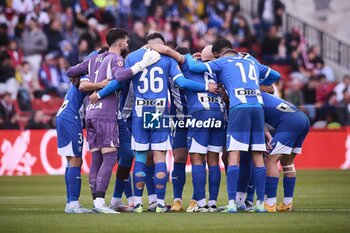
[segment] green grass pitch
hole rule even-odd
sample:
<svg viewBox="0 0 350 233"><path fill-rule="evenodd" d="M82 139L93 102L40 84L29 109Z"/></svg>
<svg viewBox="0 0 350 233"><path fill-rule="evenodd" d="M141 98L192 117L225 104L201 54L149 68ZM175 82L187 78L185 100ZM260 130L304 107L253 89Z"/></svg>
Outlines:
<svg viewBox="0 0 350 233"><path fill-rule="evenodd" d="M245 232L309 232L350 232L350 171L299 171L295 196L295 212L291 213L262 214L248 213L229 214L225 213L167 213L163 214L149 213L137 214L127 213L110 216L98 214L80 215L70 215L63 212L65 205L65 192L64 180L62 176L7 177L0 177L0 232L60 232L81 233L89 232L93 233L112 232L150 232L154 233L163 232L178 232L182 233L191 232L236 232L240 233ZM86 207L91 207L90 194L86 175L84 175L81 199L81 203ZM192 192L191 177L188 173L184 194L184 203L188 204ZM225 205L227 200L225 184L225 177L223 173L218 204ZM167 197L167 203L171 203L172 187L168 182ZM113 178L108 193L107 200L109 201L113 188ZM282 193L280 178L279 197Z"/></svg>

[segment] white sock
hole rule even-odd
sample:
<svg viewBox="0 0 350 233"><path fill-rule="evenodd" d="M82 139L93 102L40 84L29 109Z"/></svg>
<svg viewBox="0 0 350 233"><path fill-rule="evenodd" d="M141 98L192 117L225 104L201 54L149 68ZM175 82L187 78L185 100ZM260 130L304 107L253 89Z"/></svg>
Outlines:
<svg viewBox="0 0 350 233"><path fill-rule="evenodd" d="M148 196L149 202L150 204L157 201L157 195L155 194L150 195Z"/></svg>
<svg viewBox="0 0 350 233"><path fill-rule="evenodd" d="M142 197L136 196L134 196L134 200L135 204L134 202L135 205L140 204L142 204Z"/></svg>
<svg viewBox="0 0 350 233"><path fill-rule="evenodd" d="M112 197L111 201L110 202L111 205L114 206L115 206L121 203L122 202L122 198L118 198Z"/></svg>
<svg viewBox="0 0 350 233"><path fill-rule="evenodd" d="M181 202L179 203L182 203L182 199L178 198L176 198L175 197L174 202L179 201Z"/></svg>
<svg viewBox="0 0 350 233"><path fill-rule="evenodd" d="M103 198L97 197L94 201L94 206L97 208L101 208L104 204L105 206L105 199Z"/></svg>
<svg viewBox="0 0 350 233"><path fill-rule="evenodd" d="M241 204L244 203L244 202L246 198L247 193L239 192L237 192L236 197L236 202Z"/></svg>
<svg viewBox="0 0 350 233"><path fill-rule="evenodd" d="M69 203L69 207L73 209L81 207L80 206L79 201L72 201Z"/></svg>
<svg viewBox="0 0 350 233"><path fill-rule="evenodd" d="M210 200L209 199L208 204L209 207L215 205L215 207L217 203L216 200Z"/></svg>
<svg viewBox="0 0 350 233"><path fill-rule="evenodd" d="M159 204L163 206L165 206L165 202L164 199L157 199L157 204Z"/></svg>
<svg viewBox="0 0 350 233"><path fill-rule="evenodd" d="M268 204L266 205L272 206L276 204L277 200L277 198L275 197L273 198L267 198L266 203Z"/></svg>
<svg viewBox="0 0 350 233"><path fill-rule="evenodd" d="M284 200L283 201L285 205L288 205L292 203L293 202L293 198L291 197L284 197Z"/></svg>
<svg viewBox="0 0 350 233"><path fill-rule="evenodd" d="M132 196L128 198L127 199L129 206L134 206L134 196Z"/></svg>
<svg viewBox="0 0 350 233"><path fill-rule="evenodd" d="M235 200L229 200L229 206L235 206L236 204Z"/></svg>
<svg viewBox="0 0 350 233"><path fill-rule="evenodd" d="M197 201L197 205L200 207L204 207L206 204L206 199L204 198L202 199Z"/></svg>

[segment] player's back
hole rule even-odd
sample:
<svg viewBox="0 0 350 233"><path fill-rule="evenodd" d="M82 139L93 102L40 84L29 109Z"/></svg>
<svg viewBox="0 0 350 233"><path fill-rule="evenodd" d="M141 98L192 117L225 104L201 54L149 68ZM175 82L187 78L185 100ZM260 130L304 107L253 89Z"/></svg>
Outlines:
<svg viewBox="0 0 350 233"><path fill-rule="evenodd" d="M56 115L56 117L60 117L67 120L80 119L79 111L82 105L83 105L84 99L86 96L86 94L78 89L78 88L71 83L69 88L64 99L64 101Z"/></svg>
<svg viewBox="0 0 350 233"><path fill-rule="evenodd" d="M275 128L283 121L287 119L297 112L302 112L292 104L287 101L284 100L270 94L263 92L261 93L264 103L264 107L263 105L264 110L265 120L268 124Z"/></svg>
<svg viewBox="0 0 350 233"><path fill-rule="evenodd" d="M222 69L218 74L218 78L224 85L228 93L230 100L230 107L234 107L243 104L247 104L259 106L263 103L260 92L259 84L258 71L258 66L255 62L250 59L246 59L239 55L223 57L216 60L220 65Z"/></svg>
<svg viewBox="0 0 350 233"><path fill-rule="evenodd" d="M224 106L221 98L219 95L207 92L206 91L202 92L198 92L190 90L185 90L188 104L188 112L191 114L197 111L206 110L215 110L215 111L219 110L223 111ZM197 73L190 71L187 63L181 64L181 69L183 73L186 78L204 84L209 82L214 83L218 82L216 75L205 72L206 73Z"/></svg>
<svg viewBox="0 0 350 233"><path fill-rule="evenodd" d="M101 54L90 60L89 65L89 80L94 83L101 82L107 79L111 80L113 77L112 73L113 65L116 65L119 60L123 61L122 57L114 53L106 52ZM98 103L93 104L89 103L86 109L86 119L98 118L101 119L116 119L117 108L118 104L118 99L116 94L112 94L102 99L97 102Z"/></svg>
<svg viewBox="0 0 350 233"><path fill-rule="evenodd" d="M187 116L188 111L186 94L184 89L179 88L174 81L170 77L169 79L169 83L170 101L170 114L172 115L176 115L179 119L183 119L186 114Z"/></svg>
<svg viewBox="0 0 350 233"><path fill-rule="evenodd" d="M155 100L153 99L166 98L166 100L168 96L167 94L169 82L171 63L172 61L170 57L161 54L161 58L159 61L143 70L144 71L134 75L133 80L134 92L136 98L149 99ZM130 67L141 60L146 50L145 48L141 48L129 54L126 60L126 67Z"/></svg>

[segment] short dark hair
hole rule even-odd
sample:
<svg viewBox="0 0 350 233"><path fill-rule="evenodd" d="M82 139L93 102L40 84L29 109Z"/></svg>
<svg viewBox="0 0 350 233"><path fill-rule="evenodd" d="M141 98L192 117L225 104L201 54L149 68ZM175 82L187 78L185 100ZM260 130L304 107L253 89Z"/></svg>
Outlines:
<svg viewBox="0 0 350 233"><path fill-rule="evenodd" d="M190 49L186 47L178 46L175 50L182 55L184 55L190 53Z"/></svg>
<svg viewBox="0 0 350 233"><path fill-rule="evenodd" d="M106 39L107 44L110 46L117 41L117 40L122 39L127 36L128 36L128 32L126 30L119 28L115 28L111 29L107 32Z"/></svg>
<svg viewBox="0 0 350 233"><path fill-rule="evenodd" d="M150 33L147 35L146 40L148 42L150 40L158 38L161 39L165 44L165 39L163 35L161 33L157 32L153 32L151 33Z"/></svg>
<svg viewBox="0 0 350 233"><path fill-rule="evenodd" d="M212 49L212 53L220 53L221 50L225 48L232 49L233 49L232 43L229 40L222 38L223 39L219 39L214 42Z"/></svg>

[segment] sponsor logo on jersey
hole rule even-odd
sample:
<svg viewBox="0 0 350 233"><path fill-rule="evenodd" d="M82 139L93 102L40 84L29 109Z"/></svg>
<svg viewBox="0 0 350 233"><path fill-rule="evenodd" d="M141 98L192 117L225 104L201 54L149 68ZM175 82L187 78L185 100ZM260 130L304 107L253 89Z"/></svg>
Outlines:
<svg viewBox="0 0 350 233"><path fill-rule="evenodd" d="M218 103L222 103L221 99L217 97L213 96L200 96L199 99L201 102L207 102Z"/></svg>
<svg viewBox="0 0 350 233"><path fill-rule="evenodd" d="M260 96L261 94L259 90L245 89L240 89L242 90L237 90L237 95L252 96Z"/></svg>
<svg viewBox="0 0 350 233"><path fill-rule="evenodd" d="M136 101L136 105L141 106L165 106L165 100L161 99L137 99Z"/></svg>

